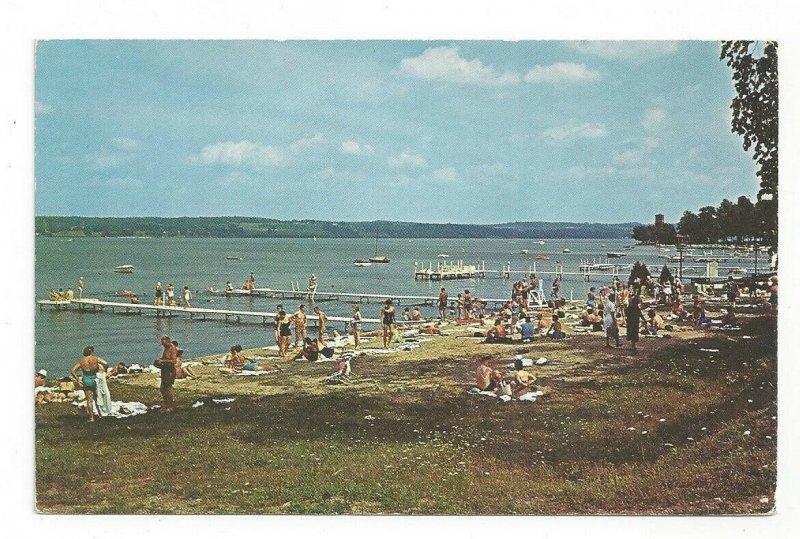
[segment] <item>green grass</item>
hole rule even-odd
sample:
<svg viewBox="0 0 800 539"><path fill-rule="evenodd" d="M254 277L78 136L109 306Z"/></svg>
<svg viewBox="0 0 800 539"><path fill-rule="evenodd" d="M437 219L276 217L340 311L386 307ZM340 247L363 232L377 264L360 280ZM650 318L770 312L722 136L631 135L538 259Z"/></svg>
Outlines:
<svg viewBox="0 0 800 539"><path fill-rule="evenodd" d="M355 359L358 382L348 386L323 386L319 380L333 369L331 364L293 364L281 376L235 379L219 376L212 367L200 368L201 380L181 382L177 388L179 410L170 416L153 413L124 420L105 420L90 426L74 407L63 403L36 406L37 508L44 512L73 513L309 513L492 514L637 513L660 514L759 513L771 510L776 478L776 356L774 319L754 318L742 332L756 338L731 342L725 334L678 333L674 339L645 340L638 355L603 347L598 336L579 336L566 343L538 343L525 347L533 357L548 356L549 364L535 370L547 395L536 403L502 402L464 392L482 355L508 358L523 347L480 345L469 339L439 338L412 352ZM114 399L159 402L155 375L143 375L112 385ZM237 397L232 404L191 407L191 403L208 395ZM699 348L719 348L716 354L701 352Z"/></svg>

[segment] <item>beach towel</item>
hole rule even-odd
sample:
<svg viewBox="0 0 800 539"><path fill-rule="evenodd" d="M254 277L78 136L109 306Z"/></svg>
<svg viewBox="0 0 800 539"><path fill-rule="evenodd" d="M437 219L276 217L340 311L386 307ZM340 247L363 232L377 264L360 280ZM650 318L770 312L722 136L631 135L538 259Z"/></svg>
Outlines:
<svg viewBox="0 0 800 539"><path fill-rule="evenodd" d="M104 415L103 417L109 417L117 419L123 419L147 413L148 407L144 404L140 402L130 402L112 401L109 414ZM81 408L86 406L86 401L81 402L73 402L73 405Z"/></svg>
<svg viewBox="0 0 800 539"><path fill-rule="evenodd" d="M97 406L101 415L104 416L111 414L112 410L112 404L111 397L106 378L106 372L101 370L97 372L96 379L97 386L96 393Z"/></svg>

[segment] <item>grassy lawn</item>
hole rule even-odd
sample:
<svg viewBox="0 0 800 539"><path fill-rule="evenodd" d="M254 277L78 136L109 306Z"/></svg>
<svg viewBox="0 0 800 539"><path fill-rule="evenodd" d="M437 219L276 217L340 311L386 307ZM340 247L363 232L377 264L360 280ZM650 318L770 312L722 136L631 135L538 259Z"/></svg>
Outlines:
<svg viewBox="0 0 800 539"><path fill-rule="evenodd" d="M637 355L626 349L607 349L599 335L578 335L566 342L539 342L523 346L478 344L470 338L438 337L416 350L354 359L355 383L330 387L319 382L334 370L333 363L298 363L285 367L283 374L254 377L224 377L212 367L198 367L199 379L178 381L178 411L173 414L152 413L123 420L106 419L89 426L73 405L56 403L36 406L36 486L38 511L51 513L216 513L587 514L673 514L762 513L772 510L776 478L777 375L775 318L747 318L741 332L676 332L672 339L644 339ZM499 367L523 350L530 357L547 357L548 364L532 369L546 395L534 403L499 400L465 393L482 356L497 357ZM113 399L159 404L157 375L142 374L111 383ZM191 405L208 397L236 397L233 403ZM83 484L88 495L79 497Z"/></svg>

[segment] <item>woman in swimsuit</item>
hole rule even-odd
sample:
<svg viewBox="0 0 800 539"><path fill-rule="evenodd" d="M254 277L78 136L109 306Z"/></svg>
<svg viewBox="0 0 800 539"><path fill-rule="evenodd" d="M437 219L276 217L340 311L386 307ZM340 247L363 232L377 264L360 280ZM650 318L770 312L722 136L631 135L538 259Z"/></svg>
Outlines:
<svg viewBox="0 0 800 539"><path fill-rule="evenodd" d="M83 356L73 367L70 372L71 376L80 388L82 387L86 396L86 404L88 419L89 422L94 422L94 410L97 386L97 374L98 370L107 368L107 363L103 359L98 357L93 354L94 350L91 346L83 348ZM77 375L79 369L82 373L80 380Z"/></svg>
<svg viewBox="0 0 800 539"><path fill-rule="evenodd" d="M285 311L281 311L278 313L279 317L279 353L282 358L286 358L290 342L292 317L286 315Z"/></svg>
<svg viewBox="0 0 800 539"><path fill-rule="evenodd" d="M354 304L352 307L352 311L353 315L351 323L352 329L352 333L354 341L354 348L359 349L360 344L360 340L359 338L361 330L361 319L362 319L359 306Z"/></svg>
<svg viewBox="0 0 800 539"><path fill-rule="evenodd" d="M396 312L391 300L387 299L380 312L380 317L383 329L383 338L384 348L387 348L393 336L393 332L396 321Z"/></svg>

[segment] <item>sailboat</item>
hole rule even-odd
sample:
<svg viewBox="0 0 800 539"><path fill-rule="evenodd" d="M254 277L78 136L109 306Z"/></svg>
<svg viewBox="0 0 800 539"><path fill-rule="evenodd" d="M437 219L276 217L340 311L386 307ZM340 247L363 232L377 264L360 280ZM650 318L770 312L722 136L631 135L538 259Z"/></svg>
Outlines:
<svg viewBox="0 0 800 539"><path fill-rule="evenodd" d="M390 261L386 256L382 255L378 255L378 238L376 234L375 251L375 255L367 260L373 263L389 263Z"/></svg>

